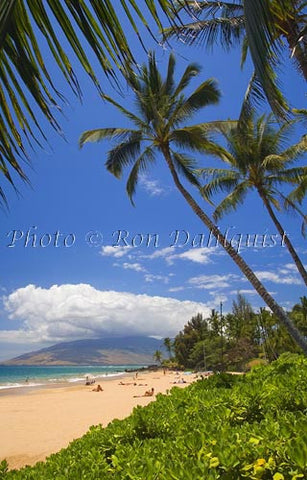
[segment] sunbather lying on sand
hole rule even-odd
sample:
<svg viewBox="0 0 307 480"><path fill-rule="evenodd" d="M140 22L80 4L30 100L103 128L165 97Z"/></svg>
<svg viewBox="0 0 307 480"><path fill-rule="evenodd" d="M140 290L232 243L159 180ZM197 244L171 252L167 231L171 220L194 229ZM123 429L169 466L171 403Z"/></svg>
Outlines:
<svg viewBox="0 0 307 480"><path fill-rule="evenodd" d="M120 380L119 385L132 385L136 386L138 384L135 382L127 382L125 383L121 381Z"/></svg>
<svg viewBox="0 0 307 480"><path fill-rule="evenodd" d="M134 395L134 398L145 397L153 396L154 394L154 388L150 388L152 389L147 391L142 395Z"/></svg>

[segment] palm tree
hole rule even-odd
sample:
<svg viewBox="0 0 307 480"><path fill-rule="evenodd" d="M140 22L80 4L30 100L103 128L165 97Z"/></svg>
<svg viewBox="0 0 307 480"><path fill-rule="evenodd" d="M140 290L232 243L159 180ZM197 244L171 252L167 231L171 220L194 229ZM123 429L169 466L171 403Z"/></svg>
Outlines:
<svg viewBox="0 0 307 480"><path fill-rule="evenodd" d="M162 27L158 5L171 21L173 8L171 0L143 0L143 6L138 6L136 1L119 0L115 3L108 0L54 0L46 2L39 0L1 0L0 5L0 167L7 180L14 186L16 173L25 181L26 176L22 167L22 160L29 160L27 151L28 147L40 145L47 140L46 134L41 126L41 118L46 119L58 133L62 134L57 114L65 100L53 82L54 65L58 68L76 96L81 97L81 90L72 65L72 57L78 62L101 92L101 87L92 66L93 54L106 77L114 85L118 85L118 70L122 71L134 61L133 53L130 47L122 24L124 18L132 26L128 34L135 35L146 49L138 29L142 25L153 35L148 19L161 29ZM6 203L5 191L0 186L0 203ZM41 48L42 43L48 51L45 58ZM70 47L70 53L64 48L65 42Z"/></svg>
<svg viewBox="0 0 307 480"><path fill-rule="evenodd" d="M242 39L246 28L250 48L259 78L267 93L272 90L272 108L283 113L287 107L274 84L272 68L266 68L270 64L272 47L287 33L292 35L291 45L293 56L298 59L299 65L306 66L306 29L301 8L303 1L286 0L272 2L277 10L279 2L286 9L283 24L275 28L276 19L280 19L280 12L271 11L267 0L245 0L243 13L241 0L236 4L221 2L191 2L187 0L143 0L142 5L132 0L120 0L114 4L109 0L53 0L47 3L40 0L0 0L0 160L1 172L15 189L15 173L27 181L22 161L29 161L28 147L42 146L47 136L41 125L41 119L45 118L59 134L63 135L56 112L60 111L64 99L54 83L52 76L54 65L62 72L63 78L77 96L81 98L81 89L72 66L72 56L90 77L100 91L101 87L92 65L90 55L94 54L107 78L113 85L118 83L118 71L124 71L135 60L122 24L122 19L126 18L131 26L131 31L145 48L140 31L139 25L144 26L151 36L155 38L150 23L163 30L161 17L162 13L171 26L182 24L176 5L200 5L203 9L206 3L214 16L220 6L226 19L211 24L210 44L218 34L221 22L221 37L227 46L231 46L232 42ZM6 204L5 190L0 185L0 204ZM44 42L49 55L45 57L40 47ZM72 53L68 54L63 46L66 41ZM272 42L267 40L272 38L271 29L275 32ZM257 63L257 52L261 58ZM227 13L227 8L234 13ZM198 38L203 37L200 31Z"/></svg>
<svg viewBox="0 0 307 480"><path fill-rule="evenodd" d="M275 130L272 121L272 116L261 116L255 121L252 114L248 121L243 125L232 126L227 133L224 127L222 134L227 143L228 149L223 152L222 157L228 168L224 169L206 168L201 170L205 177L211 179L203 188L203 194L209 201L213 194L220 192L227 192L228 194L215 209L214 216L215 220L221 219L224 214L236 209L244 200L249 191L256 190L293 259L300 274L307 286L307 273L302 262L277 217L274 210L280 211L285 206L301 213L296 202L282 193L280 186L286 184L291 186L298 185L297 190L305 185L304 194L306 190L307 167L293 167L294 161L303 153L307 151L307 137L305 136L296 144L284 149L284 143L291 129L291 123L286 123ZM303 228L307 220L307 216L302 214L303 218ZM301 192L301 200L303 197L303 192Z"/></svg>
<svg viewBox="0 0 307 480"><path fill-rule="evenodd" d="M170 54L167 73L164 81L157 68L155 57L150 55L148 68L145 64L138 73L131 72L127 77L127 81L134 93L138 114L131 112L111 98L105 95L105 99L113 105L137 127L133 129L111 127L92 130L84 132L79 140L81 148L86 142L96 142L106 139L117 140L117 144L108 152L106 167L115 177L120 178L124 169L132 165L127 184L127 192L131 200L135 192L139 174L155 161L155 154L159 152L162 156L170 172L176 186L193 211L207 227L227 252L266 303L286 327L295 340L307 355L307 345L305 340L291 322L284 311L274 300L250 268L238 253L221 233L211 218L205 213L180 180L180 174L195 187L200 188L199 182L194 172L195 162L189 155L177 150L183 148L193 152L197 151L218 152L220 148L208 139L208 132L213 129L222 128L223 122L204 123L190 126L181 126L196 112L208 105L217 103L220 95L215 82L211 80L204 81L188 98L183 93L184 89L188 86L193 77L199 74L200 68L194 64L188 65L177 85L174 80L175 60L174 56Z"/></svg>
<svg viewBox="0 0 307 480"><path fill-rule="evenodd" d="M171 356L173 347L173 343L171 339L169 338L171 337L168 337L164 338L164 339L163 343L168 352L169 358L170 360L171 358Z"/></svg>
<svg viewBox="0 0 307 480"><path fill-rule="evenodd" d="M158 362L161 366L162 360L162 354L161 350L156 350L153 355L154 360Z"/></svg>
<svg viewBox="0 0 307 480"><path fill-rule="evenodd" d="M288 107L278 88L276 67L282 63L282 53L287 47L296 66L307 81L307 37L305 4L304 0L242 0L224 1L208 0L204 1L184 0L178 0L177 5L178 12L184 10L192 15L192 22L179 25L174 25L164 31L166 36L179 36L187 44L205 44L210 50L218 40L224 48L229 50L233 45L242 44L242 62L244 62L249 49L255 69L256 75L275 114L283 118L287 115Z"/></svg>

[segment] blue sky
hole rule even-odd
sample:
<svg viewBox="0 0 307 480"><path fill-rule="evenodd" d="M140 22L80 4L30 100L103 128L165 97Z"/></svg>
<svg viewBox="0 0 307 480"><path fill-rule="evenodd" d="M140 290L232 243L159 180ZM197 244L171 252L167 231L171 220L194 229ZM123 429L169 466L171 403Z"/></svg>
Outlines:
<svg viewBox="0 0 307 480"><path fill-rule="evenodd" d="M209 233L176 190L162 159L140 180L133 208L125 192L125 177L120 182L107 172L104 165L110 143L86 145L81 151L78 147L78 137L86 129L129 125L112 106L103 102L86 76L76 64L76 69L83 92L83 105L72 96L57 70L53 69L55 83L70 103L63 106L64 114L61 119L66 141L56 134L41 120L48 135L50 146L32 155L32 166L26 168L32 187L18 182L20 197L6 188L10 210L1 212L0 253L2 267L0 281L2 298L0 309L0 360L57 342L82 338L93 338L114 333L174 336L194 314L201 312L206 315L222 301L224 312L229 311L238 292L244 293L256 310L265 305L227 255L209 237ZM306 292L289 255L279 240L276 245L264 247L276 231L256 195L252 195L237 212L224 218L217 226L231 238L235 235L257 237L257 244L241 250L241 254L281 305L289 309ZM195 121L237 118L251 69L248 64L242 73L239 66L240 52L224 53L217 47L211 55L201 48L188 47L179 42L172 42L172 49L176 55L178 76L194 60L202 66L202 72L191 87L210 77L217 78L222 94L220 104L203 110ZM280 75L286 94L294 106L305 107L306 85L287 63ZM306 264L307 243L300 234L300 219L281 215L282 224ZM104 91L133 109L132 94L124 89L124 97L119 95L101 75ZM159 66L165 70L171 47L163 48L157 46L146 36L147 48L155 48ZM134 52L139 63L146 61L146 54L131 37ZM197 157L200 165L221 165L214 159ZM293 135L293 144L305 132L300 128ZM212 213L212 207L204 204L205 212Z"/></svg>

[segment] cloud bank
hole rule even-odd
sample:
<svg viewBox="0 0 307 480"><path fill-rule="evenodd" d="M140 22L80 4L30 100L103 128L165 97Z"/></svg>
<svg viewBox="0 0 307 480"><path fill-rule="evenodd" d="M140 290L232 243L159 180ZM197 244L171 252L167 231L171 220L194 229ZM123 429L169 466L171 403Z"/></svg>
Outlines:
<svg viewBox="0 0 307 480"><path fill-rule="evenodd" d="M95 338L112 334L131 335L147 335L174 336L192 316L200 312L206 315L210 315L210 310L205 304L189 301L181 301L176 299L156 296L138 295L126 292L106 291L100 291L87 284L54 285L47 289L31 285L16 290L9 295L3 298L4 307L12 321L17 320L22 322L22 327L15 330L0 331L0 342L25 343L52 343L87 338Z"/></svg>

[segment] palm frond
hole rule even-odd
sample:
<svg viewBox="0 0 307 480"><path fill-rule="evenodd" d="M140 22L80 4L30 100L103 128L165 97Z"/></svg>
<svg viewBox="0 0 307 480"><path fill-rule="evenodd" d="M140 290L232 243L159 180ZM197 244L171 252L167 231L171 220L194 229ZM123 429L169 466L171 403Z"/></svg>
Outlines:
<svg viewBox="0 0 307 480"><path fill-rule="evenodd" d="M242 41L241 54L240 66L242 70L244 65L245 64L248 52L248 40L246 36L245 35Z"/></svg>
<svg viewBox="0 0 307 480"><path fill-rule="evenodd" d="M120 20L120 14L125 16L140 41L139 26L143 24L153 37L152 23L162 28L161 18L154 0L144 0L146 12L140 8L135 0L120 0L116 5L109 0L78 0L54 0L46 2L42 0L2 0L0 7L0 89L1 95L0 110L3 121L3 128L0 134L0 146L2 153L2 162L7 162L21 177L25 178L22 167L22 160L27 159L26 146L41 145L41 140L46 141L46 135L41 127L39 118L45 118L58 133L63 135L57 116L64 99L53 80L52 69L45 60L48 55L62 74L65 81L76 95L81 98L81 90L73 68L72 56L79 63L100 91L101 87L94 71L91 55L93 53L106 77L113 84L118 85L118 70L123 73L134 61L133 54L127 40L126 33ZM159 0L159 4L167 15L170 22L174 21L174 8L171 0ZM42 51L40 45L46 41L48 53ZM66 41L69 46L70 53L62 46ZM9 117L8 111L12 112Z"/></svg>
<svg viewBox="0 0 307 480"><path fill-rule="evenodd" d="M294 133L294 127L297 123L297 119L291 119L286 122L282 122L277 123L276 118L273 114L266 116L262 116L259 124L260 128L264 130L266 139L265 144L269 146L270 154L274 151L279 154L280 154L288 148L289 140L290 135Z"/></svg>
<svg viewBox="0 0 307 480"><path fill-rule="evenodd" d="M286 167L287 162L287 158L282 156L283 155L276 154L266 155L262 162L262 166L264 170L266 170L271 173L280 172Z"/></svg>
<svg viewBox="0 0 307 480"><path fill-rule="evenodd" d="M283 119L288 119L289 108L278 87L276 74L274 70L278 62L278 56L280 53L280 44L276 32L274 20L270 6L271 2L268 0L262 0L260 3L253 0L244 0L244 7L245 24L249 47L258 80L261 84L272 109L276 116Z"/></svg>
<svg viewBox="0 0 307 480"><path fill-rule="evenodd" d="M258 80L255 72L253 72L246 91L243 100L239 117L239 126L238 128L244 131L246 124L250 121L253 116L256 107L265 101L265 96L263 91L262 86Z"/></svg>
<svg viewBox="0 0 307 480"><path fill-rule="evenodd" d="M128 139L122 142L109 151L107 156L106 167L115 177L120 178L121 175L124 168L135 161L135 159L139 156L141 147L142 133L137 131L132 133Z"/></svg>
<svg viewBox="0 0 307 480"><path fill-rule="evenodd" d="M12 16L14 12L14 9L18 0L9 0L1 3L0 8L0 46L1 46L9 30Z"/></svg>
<svg viewBox="0 0 307 480"><path fill-rule="evenodd" d="M300 121L304 122L307 126L307 109L293 109L292 112L296 117Z"/></svg>
<svg viewBox="0 0 307 480"><path fill-rule="evenodd" d="M148 93L153 95L157 93L161 93L163 83L161 75L157 67L157 65L154 51L150 51L148 57L148 66L143 64L142 71L143 74L141 78L148 89Z"/></svg>
<svg viewBox="0 0 307 480"><path fill-rule="evenodd" d="M172 130L169 136L169 140L180 147L188 148L189 150L202 152L219 158L228 163L232 164L233 158L227 149L218 144L213 138L214 134L228 131L230 129L238 123L235 121L230 120L228 121L220 121L203 123Z"/></svg>
<svg viewBox="0 0 307 480"><path fill-rule="evenodd" d="M227 51L232 47L239 44L244 36L245 29L244 16L233 18L216 18L208 20L198 20L186 25L173 27L165 31L166 37L170 37L175 35L179 37L185 44L190 45L203 46L210 50L218 43Z"/></svg>
<svg viewBox="0 0 307 480"><path fill-rule="evenodd" d="M187 179L189 183L190 183L200 189L200 184L195 172L195 168L196 164L194 160L189 157L185 154L177 152L171 151L172 157L176 170Z"/></svg>
<svg viewBox="0 0 307 480"><path fill-rule="evenodd" d="M281 151L280 156L284 158L287 162L288 163L291 161L296 160L298 157L307 152L307 135L304 135L299 142L293 145L292 145L282 152Z"/></svg>
<svg viewBox="0 0 307 480"><path fill-rule="evenodd" d="M238 15L242 15L243 11L242 1L238 0L236 2L212 1L213 0L203 1L199 2L194 0L189 0L185 2L190 10L194 15L198 16L201 14L207 17L216 16L217 13L222 17L234 17Z"/></svg>
<svg viewBox="0 0 307 480"><path fill-rule="evenodd" d="M221 192L225 192L227 193L234 189L237 186L240 179L240 175L236 172L231 170L223 169L209 168L205 168L200 170L200 172L205 180L210 179L201 189L201 193L206 200L210 202L211 198L215 195Z"/></svg>
<svg viewBox="0 0 307 480"><path fill-rule="evenodd" d="M230 180L224 182L224 189L226 190L228 187L227 182L229 185L229 192L232 182L235 187L230 194L225 197L216 208L213 215L214 219L216 220L220 219L229 212L234 211L238 208L238 205L243 204L247 194L250 186L246 180L236 185L235 184L235 180L228 179Z"/></svg>
<svg viewBox="0 0 307 480"><path fill-rule="evenodd" d="M134 164L127 181L126 187L127 193L133 206L134 204L133 199L138 181L139 177L139 173L147 169L147 165L149 161L153 163L155 159L154 152L151 145L145 149L137 159Z"/></svg>
<svg viewBox="0 0 307 480"><path fill-rule="evenodd" d="M241 39L244 32L244 23L243 8L242 4L238 3L211 1L197 2L183 1L187 11L192 18L191 22L184 24L174 25L163 31L164 35L168 38L176 36L189 45L195 43L199 45L204 45L208 48L212 48L218 40L221 44L227 50ZM182 9L181 1L179 3L178 10Z"/></svg>
<svg viewBox="0 0 307 480"><path fill-rule="evenodd" d="M294 204L298 209L297 205L302 203L303 198L306 194L306 189L307 167L298 167L285 170L281 170L274 175L268 175L265 180L263 187L264 192L271 197L269 200L273 203L274 198L277 196L283 199L283 208L287 210L287 204L292 207ZM283 185L291 186L293 191L287 196L280 190L280 186L285 186ZM278 209L282 210L282 205L278 203Z"/></svg>
<svg viewBox="0 0 307 480"><path fill-rule="evenodd" d="M139 128L145 128L147 124L140 118L136 115L128 110L109 96L103 93L102 98L113 105L125 116L130 120Z"/></svg>
<svg viewBox="0 0 307 480"><path fill-rule="evenodd" d="M172 53L169 58L167 73L166 79L163 85L163 93L166 95L170 96L173 94L174 84L174 79L175 61L175 57Z"/></svg>
<svg viewBox="0 0 307 480"><path fill-rule="evenodd" d="M226 139L228 134L237 128L238 122L237 120L233 120L229 119L230 120L212 121L198 124L194 125L197 126L202 129L205 133L217 133L222 134Z"/></svg>
<svg viewBox="0 0 307 480"><path fill-rule="evenodd" d="M301 204L306 195L307 191L307 173L306 168L305 166L304 171L296 188L294 188L292 192L289 194L288 198L293 202L297 202Z"/></svg>
<svg viewBox="0 0 307 480"><path fill-rule="evenodd" d="M220 168L210 167L206 167L204 168L198 169L199 174L203 176L204 180L208 179L217 180L227 178L234 178L238 177L239 179L240 174L234 170L230 170L229 168Z"/></svg>
<svg viewBox="0 0 307 480"><path fill-rule="evenodd" d="M201 84L188 98L184 104L182 108L189 110L192 112L196 111L204 107L209 105L213 105L218 103L221 95L215 79L208 79Z"/></svg>
<svg viewBox="0 0 307 480"><path fill-rule="evenodd" d="M306 237L307 218L307 214L306 214L299 208L298 204L300 204L302 199L306 196L307 186L307 175L305 175L298 187L291 192L287 197L280 192L279 192L281 197L283 201L283 206L285 210L298 215L302 220L301 229L301 233L304 238ZM300 189L300 191L297 190Z"/></svg>
<svg viewBox="0 0 307 480"><path fill-rule="evenodd" d="M123 140L132 134L136 132L136 130L121 128L98 128L100 129L95 129L83 132L79 140L79 145L81 149L85 143L94 142L98 142L107 138L111 139Z"/></svg>
<svg viewBox="0 0 307 480"><path fill-rule="evenodd" d="M200 66L194 63L192 63L187 66L181 78L178 83L176 88L174 92L174 98L179 96L179 95L189 84L193 77L194 77L200 74L201 68Z"/></svg>
<svg viewBox="0 0 307 480"><path fill-rule="evenodd" d="M220 98L220 92L217 85L216 81L213 79L209 79L204 82L186 99L180 98L175 107L172 111L171 117L169 119L169 125L172 127L183 122L185 119L190 118L194 114L200 109L204 107L209 105L213 105L218 103Z"/></svg>
<svg viewBox="0 0 307 480"><path fill-rule="evenodd" d="M174 142L178 146L181 148L187 148L193 151L203 151L205 147L204 144L207 140L203 131L199 127L195 126L187 127L181 129L177 129L172 131L169 137L170 142Z"/></svg>

